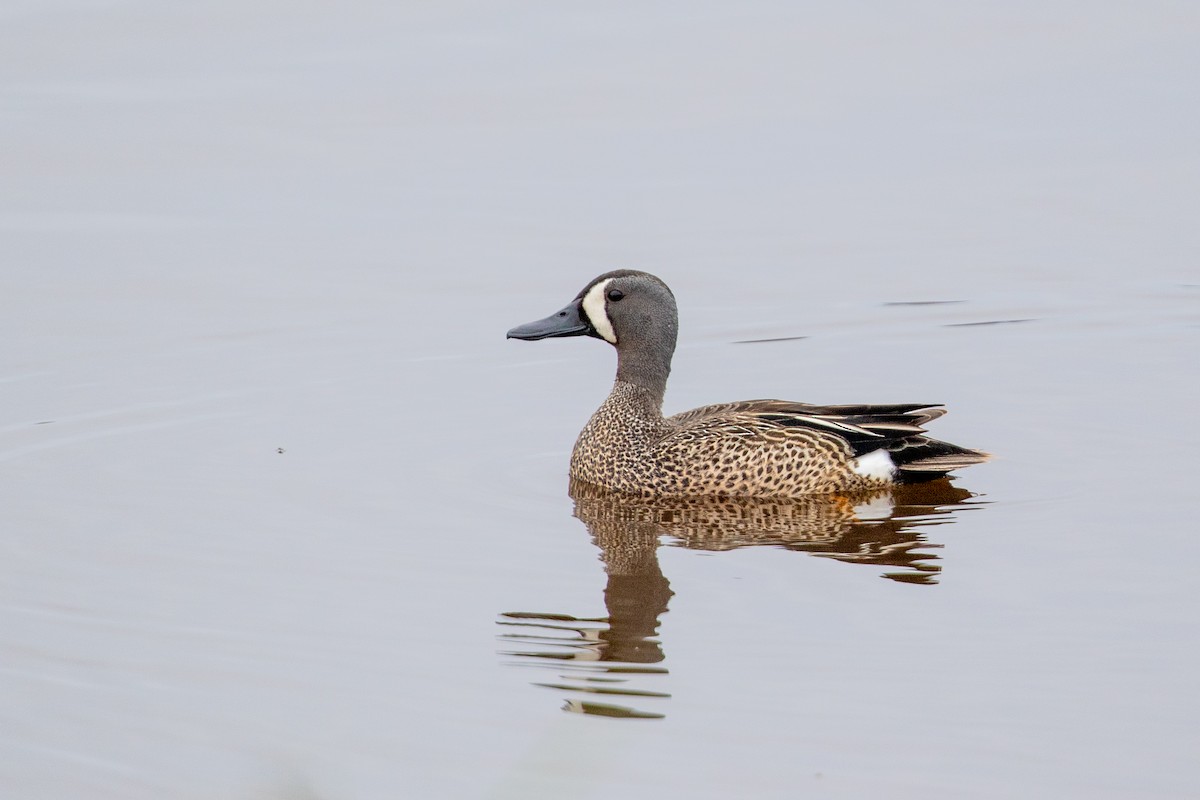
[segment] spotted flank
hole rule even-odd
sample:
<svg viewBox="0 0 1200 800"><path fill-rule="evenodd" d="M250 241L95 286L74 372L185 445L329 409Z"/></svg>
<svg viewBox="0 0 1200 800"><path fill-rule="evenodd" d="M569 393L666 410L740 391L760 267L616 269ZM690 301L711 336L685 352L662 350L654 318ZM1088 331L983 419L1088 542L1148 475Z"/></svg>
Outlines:
<svg viewBox="0 0 1200 800"><path fill-rule="evenodd" d="M617 376L611 393L581 431L571 456L571 479L614 491L653 496L694 496L796 497L824 493L868 491L896 483L928 480L988 459L987 454L927 437L923 426L946 413L936 404L849 405L822 406L776 400L753 400L707 406L664 418L662 404L677 337L677 310L672 292L660 279L647 273L621 270L601 275L586 286L569 305L549 317L510 330L508 337L529 340L585 334L614 344L618 355Z"/></svg>

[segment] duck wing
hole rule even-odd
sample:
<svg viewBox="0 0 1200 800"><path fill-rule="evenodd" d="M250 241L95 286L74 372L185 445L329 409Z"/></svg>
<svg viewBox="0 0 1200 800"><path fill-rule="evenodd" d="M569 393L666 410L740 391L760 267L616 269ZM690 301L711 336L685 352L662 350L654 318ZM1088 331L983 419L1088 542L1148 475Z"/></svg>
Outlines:
<svg viewBox="0 0 1200 800"><path fill-rule="evenodd" d="M902 404L816 405L770 399L761 399L703 406L671 417L667 421L678 432L696 433L709 432L715 435L729 435L734 429L743 437L758 435L770 437L812 431L833 435L846 443L855 457L879 450L887 450L899 471L898 479L926 480L956 469L989 460L987 454L931 438L925 435L924 425L944 415L947 410L939 404L918 403Z"/></svg>

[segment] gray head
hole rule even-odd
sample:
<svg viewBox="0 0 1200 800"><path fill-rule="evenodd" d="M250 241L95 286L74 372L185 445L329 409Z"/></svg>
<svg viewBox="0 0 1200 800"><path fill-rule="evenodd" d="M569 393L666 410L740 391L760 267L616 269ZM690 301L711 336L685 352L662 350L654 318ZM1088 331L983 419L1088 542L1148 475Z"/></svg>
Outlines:
<svg viewBox="0 0 1200 800"><path fill-rule="evenodd" d="M519 326L509 331L506 337L530 340L547 338L586 335L605 340L616 347L618 352L618 379L642 386L662 397L677 339L677 310L673 294L662 280L648 273L631 270L616 270L594 278L567 306L545 319Z"/></svg>

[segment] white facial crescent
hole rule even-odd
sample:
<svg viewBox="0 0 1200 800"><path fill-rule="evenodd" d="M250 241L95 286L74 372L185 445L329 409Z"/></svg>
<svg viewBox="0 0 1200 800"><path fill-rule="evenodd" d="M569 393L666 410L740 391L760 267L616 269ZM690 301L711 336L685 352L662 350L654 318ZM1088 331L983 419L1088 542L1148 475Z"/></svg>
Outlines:
<svg viewBox="0 0 1200 800"><path fill-rule="evenodd" d="M613 279L609 278L602 281L593 286L584 297L582 303L582 308L587 318L598 333L608 342L615 345L617 341L611 322L606 311L606 289Z"/></svg>

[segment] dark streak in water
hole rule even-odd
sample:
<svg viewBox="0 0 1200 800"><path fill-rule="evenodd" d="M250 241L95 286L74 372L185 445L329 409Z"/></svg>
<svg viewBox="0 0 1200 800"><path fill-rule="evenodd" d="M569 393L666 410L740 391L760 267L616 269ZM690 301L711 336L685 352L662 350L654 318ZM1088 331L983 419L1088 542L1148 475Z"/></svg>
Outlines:
<svg viewBox="0 0 1200 800"><path fill-rule="evenodd" d="M946 324L942 327L975 327L1012 324L1023 323L1037 320L1034 318L1024 318L1022 319L992 320L988 321L959 323L954 323Z"/></svg>
<svg viewBox="0 0 1200 800"><path fill-rule="evenodd" d="M898 582L920 585L930 585L936 582L931 576L911 573L884 573L884 577L889 578Z"/></svg>
<svg viewBox="0 0 1200 800"><path fill-rule="evenodd" d="M957 304L967 302L964 300L935 300L931 301L894 301L882 303L885 306L890 306L894 307L905 306L927 306L953 304Z"/></svg>
<svg viewBox="0 0 1200 800"><path fill-rule="evenodd" d="M607 622L607 619L602 617L580 617L564 614L536 612L503 612L501 616L517 619L534 619L556 621Z"/></svg>
<svg viewBox="0 0 1200 800"><path fill-rule="evenodd" d="M569 684L553 683L533 683L532 685L551 689L583 692L608 695L618 695L640 697L668 698L672 695L668 693L645 690L596 686L578 686Z"/></svg>
<svg viewBox="0 0 1200 800"><path fill-rule="evenodd" d="M795 341L810 338L806 336L791 336L789 337L782 337L742 340L737 340L732 343L739 344L765 343L778 342Z"/></svg>
<svg viewBox="0 0 1200 800"><path fill-rule="evenodd" d="M645 712L627 707L600 703L587 702L568 700L563 707L563 711L601 716L624 718L661 719L666 715L660 713Z"/></svg>

